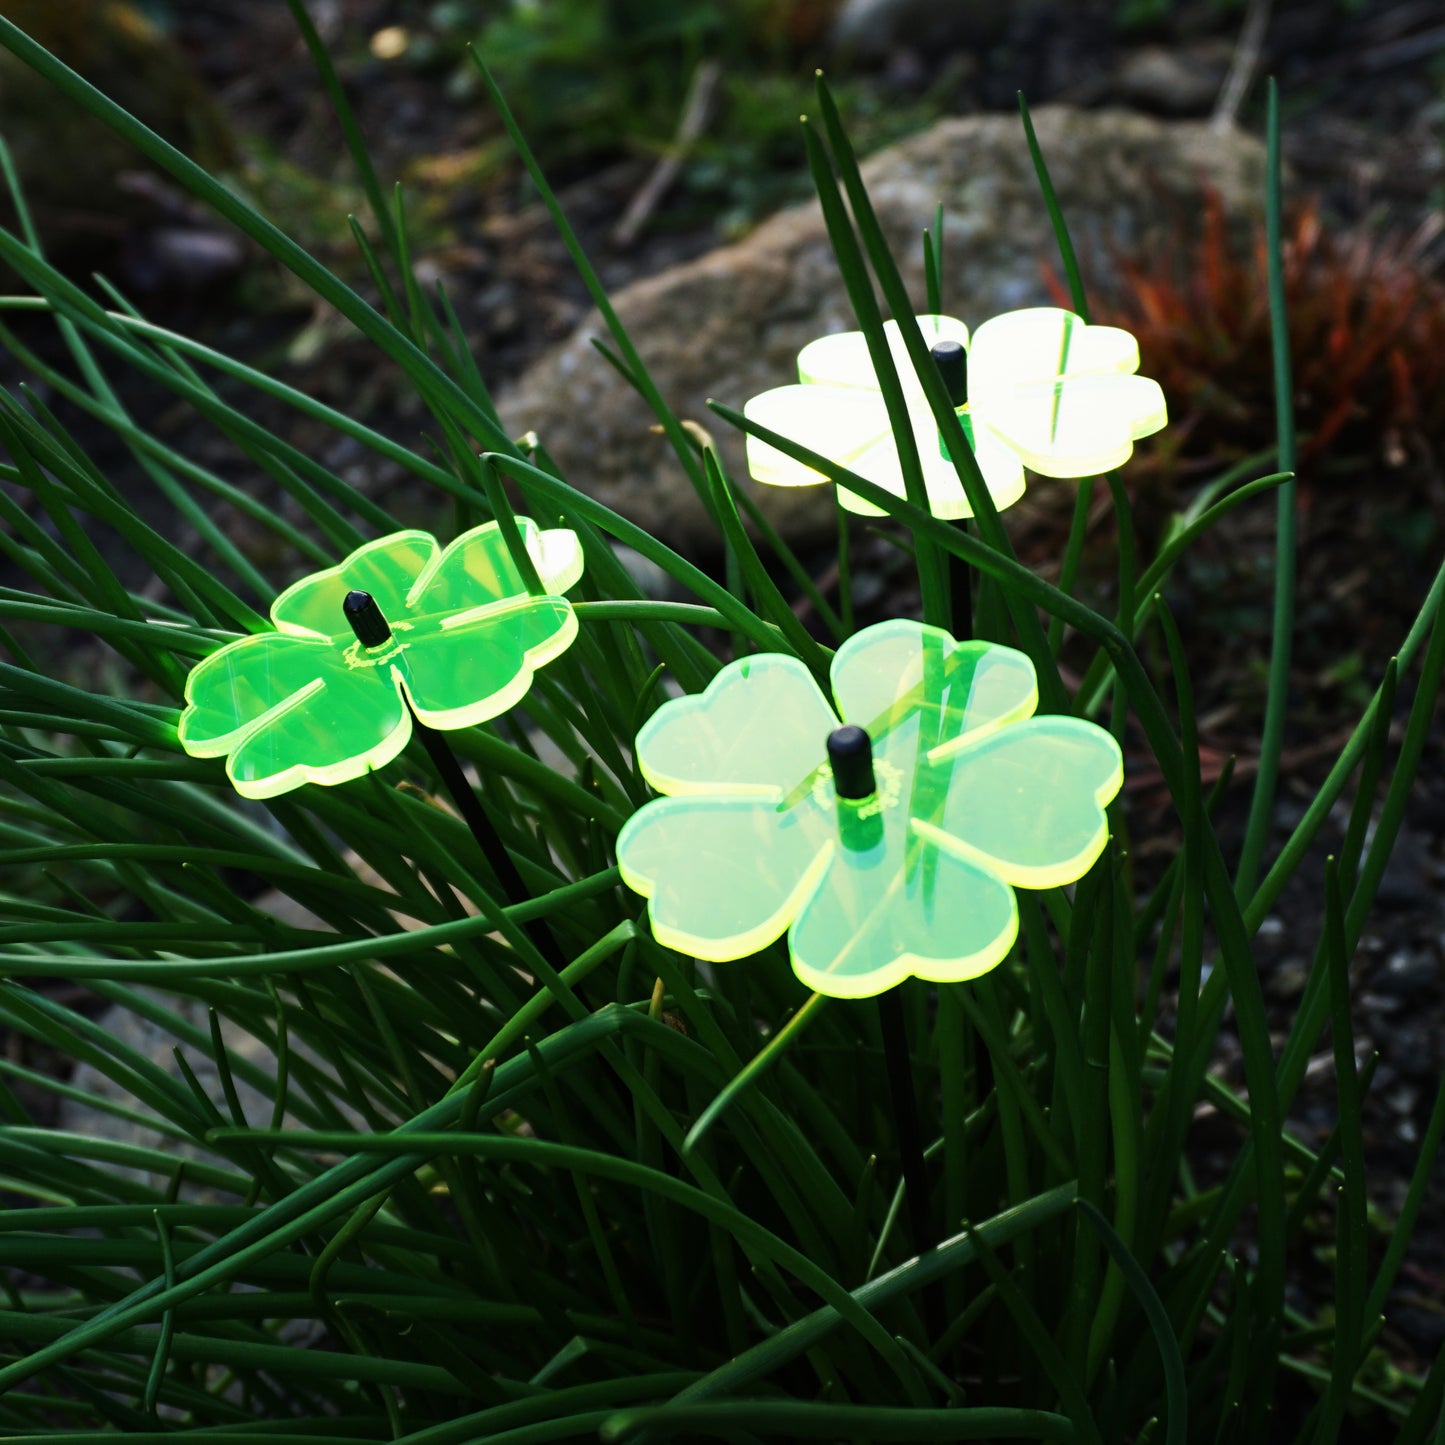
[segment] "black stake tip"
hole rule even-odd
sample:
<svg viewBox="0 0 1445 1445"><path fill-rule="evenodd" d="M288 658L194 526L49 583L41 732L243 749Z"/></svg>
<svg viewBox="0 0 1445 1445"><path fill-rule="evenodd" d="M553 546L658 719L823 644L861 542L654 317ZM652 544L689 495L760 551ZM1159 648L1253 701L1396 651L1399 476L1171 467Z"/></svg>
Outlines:
<svg viewBox="0 0 1445 1445"><path fill-rule="evenodd" d="M842 799L859 800L872 796L876 791L870 737L863 728L846 724L830 733L827 740L827 750L837 796Z"/></svg>
<svg viewBox="0 0 1445 1445"><path fill-rule="evenodd" d="M361 590L351 590L343 602L343 610L349 624L363 647L372 648L386 643L392 635L389 625L380 608L371 594Z"/></svg>
<svg viewBox="0 0 1445 1445"><path fill-rule="evenodd" d="M934 344L930 353L948 391L952 404L957 408L968 402L968 371L967 352L964 346L956 340L945 340Z"/></svg>

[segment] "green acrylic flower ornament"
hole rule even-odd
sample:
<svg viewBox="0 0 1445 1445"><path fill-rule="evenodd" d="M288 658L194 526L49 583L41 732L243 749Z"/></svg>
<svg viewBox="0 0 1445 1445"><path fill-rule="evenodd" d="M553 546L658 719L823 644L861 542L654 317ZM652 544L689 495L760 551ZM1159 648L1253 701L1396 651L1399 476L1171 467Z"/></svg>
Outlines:
<svg viewBox="0 0 1445 1445"><path fill-rule="evenodd" d="M277 631L243 637L203 659L189 675L178 737L185 751L200 758L227 755L227 774L238 792L252 798L272 797L308 782L338 784L383 766L404 748L412 734L411 713L430 728L455 729L484 722L516 703L529 689L534 671L563 652L577 635L576 615L561 592L579 580L583 564L578 538L569 530L541 530L528 518L516 518L524 544L548 595L530 595L495 521L471 529L443 550L429 533L409 529L375 540L354 551L342 563L299 580L276 598L269 613ZM354 593L370 594L391 632L379 645L365 647L352 630L345 607Z"/></svg>
<svg viewBox="0 0 1445 1445"><path fill-rule="evenodd" d="M945 372L961 421L995 505L1002 510L1023 495L1025 467L1051 477L1084 477L1109 470L1129 459L1134 441L1162 428L1168 415L1158 383L1136 374L1140 357L1134 336L1118 328L1089 325L1069 311L1035 307L1003 314L980 325L970 344L967 326L952 317L925 315L915 320ZM800 383L763 392L746 403L744 415L902 497L906 492L888 415L863 333L855 331L819 338L798 354ZM972 514L953 462L949 458L895 320L884 326L912 421L931 511L940 518L958 519ZM758 438L747 437L748 467L755 480L775 485L811 485L827 478ZM842 506L863 515L880 515L880 509L841 488Z"/></svg>
<svg viewBox="0 0 1445 1445"><path fill-rule="evenodd" d="M648 899L652 930L661 943L701 959L721 962L755 953L788 931L793 970L810 989L836 997L873 997L911 976L955 982L983 974L1004 959L1018 931L1015 887L1043 888L1075 881L1093 864L1108 838L1104 808L1122 785L1122 757L1111 735L1088 721L1059 716L1033 717L1038 697L1032 664L1017 650L983 642L958 643L941 629L896 619L867 628L840 647L830 668L836 715L801 662L776 653L739 659L726 666L702 694L665 703L637 735L637 756L643 775L664 796L643 806L623 827L616 850L623 880Z"/></svg>

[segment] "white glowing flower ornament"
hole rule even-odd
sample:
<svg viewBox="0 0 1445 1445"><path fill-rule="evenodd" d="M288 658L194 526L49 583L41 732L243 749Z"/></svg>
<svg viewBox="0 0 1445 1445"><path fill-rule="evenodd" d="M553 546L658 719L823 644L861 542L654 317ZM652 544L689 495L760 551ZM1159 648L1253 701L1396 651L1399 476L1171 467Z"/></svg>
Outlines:
<svg viewBox="0 0 1445 1445"><path fill-rule="evenodd" d="M951 317L928 315L915 319L927 344L940 359L981 472L997 508L1010 506L1024 491L1024 467L1050 477L1084 477L1110 470L1128 459L1135 441L1164 427L1168 416L1159 384L1136 374L1140 359L1135 337L1120 328L1089 325L1075 314L1058 308L1033 308L1006 313L981 324L970 343L967 325ZM800 383L764 392L747 402L744 415L899 496L905 496L904 481L884 400L863 334L856 331L819 338L798 354ZM899 323L890 320L884 327L905 397L933 514L950 520L973 514L905 347ZM783 486L814 485L826 477L751 434L747 443L748 467L756 481ZM882 510L843 488L839 495L845 509L865 515L880 515Z"/></svg>

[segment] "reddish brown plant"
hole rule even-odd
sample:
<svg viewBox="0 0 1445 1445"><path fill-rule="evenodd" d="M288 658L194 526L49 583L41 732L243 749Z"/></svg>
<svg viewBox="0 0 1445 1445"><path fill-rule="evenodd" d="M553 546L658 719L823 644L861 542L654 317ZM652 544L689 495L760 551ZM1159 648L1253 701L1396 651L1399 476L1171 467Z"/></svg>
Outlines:
<svg viewBox="0 0 1445 1445"><path fill-rule="evenodd" d="M1401 467L1408 461L1428 464L1445 454L1445 288L1423 262L1424 237L1391 238L1364 231L1334 235L1322 222L1317 201L1297 207L1285 225L1283 256L1301 486L1305 493L1338 464ZM1172 425L1149 451L1158 467L1188 475L1270 447L1276 435L1264 230L1259 226L1250 246L1233 239L1218 196L1209 195L1201 227L1184 228L1145 254L1114 257L1117 291L1096 301L1092 320L1126 327L1138 337L1145 371L1159 380L1169 401ZM1051 290L1067 306L1067 291L1056 272L1049 275Z"/></svg>

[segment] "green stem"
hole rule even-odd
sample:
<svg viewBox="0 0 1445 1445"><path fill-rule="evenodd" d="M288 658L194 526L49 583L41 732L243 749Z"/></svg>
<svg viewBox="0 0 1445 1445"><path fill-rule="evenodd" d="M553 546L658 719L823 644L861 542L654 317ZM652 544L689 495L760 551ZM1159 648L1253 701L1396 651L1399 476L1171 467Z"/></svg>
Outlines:
<svg viewBox="0 0 1445 1445"><path fill-rule="evenodd" d="M1266 707L1258 771L1235 884L1237 897L1248 899L1258 875L1272 814L1283 742L1292 641L1296 560L1296 482L1292 479L1279 487L1277 495L1277 528L1272 643ZM1277 86L1271 77L1268 92L1267 272L1278 440L1278 468L1293 473L1296 463L1292 400L1292 380L1282 265L1280 147Z"/></svg>

